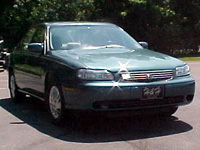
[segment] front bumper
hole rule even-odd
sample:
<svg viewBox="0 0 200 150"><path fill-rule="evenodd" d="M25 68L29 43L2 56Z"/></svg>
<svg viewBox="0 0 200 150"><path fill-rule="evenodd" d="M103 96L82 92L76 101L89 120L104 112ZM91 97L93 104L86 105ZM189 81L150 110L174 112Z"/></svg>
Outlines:
<svg viewBox="0 0 200 150"><path fill-rule="evenodd" d="M172 80L166 81L148 82L150 83L144 82L139 83L135 82L120 82L118 83L110 81L83 82L76 87L70 88L63 86L63 91L65 102L65 108L71 109L82 110L108 111L111 110L121 110L138 109L143 108L175 106L185 105L192 102L195 90L195 83L194 79L191 76L181 77ZM164 97L161 99L141 100L141 88L146 87L150 87L153 86L164 86Z"/></svg>

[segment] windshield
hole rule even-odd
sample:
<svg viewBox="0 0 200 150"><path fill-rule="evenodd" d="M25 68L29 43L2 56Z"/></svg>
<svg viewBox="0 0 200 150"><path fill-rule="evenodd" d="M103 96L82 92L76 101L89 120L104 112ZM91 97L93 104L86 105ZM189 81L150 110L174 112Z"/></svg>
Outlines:
<svg viewBox="0 0 200 150"><path fill-rule="evenodd" d="M142 48L135 40L119 27L112 25L66 25L64 26L54 26L50 27L50 49L53 50L60 50L81 49L95 49L104 48L102 49L109 48L118 48L135 49Z"/></svg>

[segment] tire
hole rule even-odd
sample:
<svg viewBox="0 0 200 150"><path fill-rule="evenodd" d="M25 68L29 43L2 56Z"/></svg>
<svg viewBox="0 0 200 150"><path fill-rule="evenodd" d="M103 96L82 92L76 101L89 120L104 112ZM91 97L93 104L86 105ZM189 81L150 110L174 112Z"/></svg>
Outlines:
<svg viewBox="0 0 200 150"><path fill-rule="evenodd" d="M175 113L178 109L178 107L173 107L172 108L171 107L167 113L169 117L170 116Z"/></svg>
<svg viewBox="0 0 200 150"><path fill-rule="evenodd" d="M163 112L160 114L160 116L165 117L169 117L173 115L178 109L178 107L172 107L168 108Z"/></svg>
<svg viewBox="0 0 200 150"><path fill-rule="evenodd" d="M58 125L62 125L65 118L65 114L64 103L63 95L61 89L61 87L57 84L50 84L52 85L48 86L47 96L46 97L46 101L48 108L49 113L52 123Z"/></svg>
<svg viewBox="0 0 200 150"><path fill-rule="evenodd" d="M22 102L25 98L25 94L18 91L19 88L17 87L15 77L13 72L10 72L9 79L9 85L10 95L13 102L17 103L18 102Z"/></svg>

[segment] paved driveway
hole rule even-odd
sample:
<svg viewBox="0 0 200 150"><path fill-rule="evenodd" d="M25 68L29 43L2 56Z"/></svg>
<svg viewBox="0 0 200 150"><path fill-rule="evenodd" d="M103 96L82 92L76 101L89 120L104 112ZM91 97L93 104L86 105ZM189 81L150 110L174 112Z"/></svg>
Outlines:
<svg viewBox="0 0 200 150"><path fill-rule="evenodd" d="M23 103L19 104L15 104L10 100L7 85L7 72L0 73L0 150L189 150L200 150L200 71L200 62L188 62L191 68L192 74L196 81L196 91L195 98L192 104L180 108L172 117L164 119L156 117L149 118L143 117L137 118L105 119L107 118L80 119L80 118L72 122L66 122L65 126L59 127L50 123L47 117L47 113L43 105L38 101L29 98Z"/></svg>

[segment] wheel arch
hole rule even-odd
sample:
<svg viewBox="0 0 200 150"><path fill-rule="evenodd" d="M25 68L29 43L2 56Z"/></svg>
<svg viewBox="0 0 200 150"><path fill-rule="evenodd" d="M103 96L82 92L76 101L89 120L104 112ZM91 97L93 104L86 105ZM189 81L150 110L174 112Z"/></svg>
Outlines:
<svg viewBox="0 0 200 150"><path fill-rule="evenodd" d="M45 87L44 91L45 89L45 94L48 90L48 87L49 81L53 80L55 77L55 73L53 71L49 71L46 73L45 80L44 86L45 84L44 89Z"/></svg>

